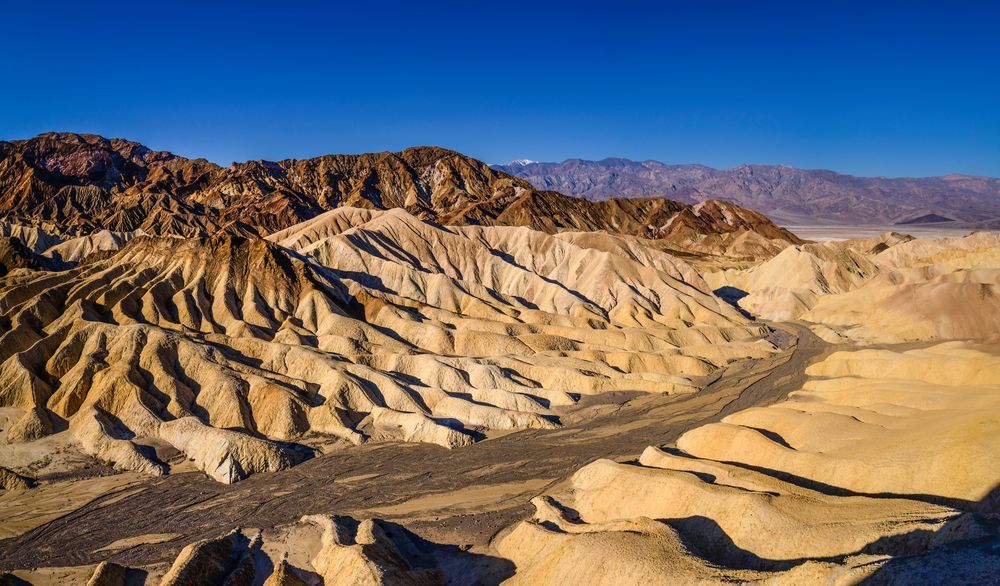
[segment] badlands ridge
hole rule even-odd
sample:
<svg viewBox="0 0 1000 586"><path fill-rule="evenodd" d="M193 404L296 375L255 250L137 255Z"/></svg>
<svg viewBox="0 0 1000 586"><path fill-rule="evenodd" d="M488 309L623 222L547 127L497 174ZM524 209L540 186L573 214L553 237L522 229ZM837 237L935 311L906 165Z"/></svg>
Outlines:
<svg viewBox="0 0 1000 586"><path fill-rule="evenodd" d="M530 190L502 215L477 215L442 194L468 182L414 181L415 207L371 203L396 188L357 185L326 211L263 205L292 201L317 162L284 162L253 184L263 194L247 209L221 180L236 173L189 162L127 144L56 136L5 145L7 181L43 203L0 225L0 565L0 583L163 584L527 584L991 582L1000 571L997 549L1000 492L1000 235L985 233L929 241L891 233L874 239L805 243L751 211L714 201L674 209L643 230L634 211L572 203ZM123 211L122 201L144 206L159 188L170 192L171 230L158 230ZM527 189L497 171L471 166L495 184ZM409 151L405 164L458 164L449 152L430 162ZM178 211L210 202L211 214ZM63 223L27 222L50 212ZM668 199L634 204L671 209ZM69 176L87 178L91 185L66 184Z"/></svg>
<svg viewBox="0 0 1000 586"><path fill-rule="evenodd" d="M663 253L595 234L583 245L575 233L555 236L519 227L444 227L420 221L405 212L340 208L263 240L220 234L205 239L135 237L113 254L97 253L65 271L14 271L6 276L0 299L4 332L0 340L0 406L19 410L6 432L10 445L29 444L67 427L85 452L122 469L162 475L168 469L148 448L178 449L220 482L233 482L253 473L287 468L310 453L287 443L315 434L355 445L374 437L435 443L450 448L466 445L492 430L553 427L558 424L557 408L585 395L625 390L665 393L695 392L700 381L734 359L765 356L775 349L761 338L766 332L713 294L691 266Z"/></svg>

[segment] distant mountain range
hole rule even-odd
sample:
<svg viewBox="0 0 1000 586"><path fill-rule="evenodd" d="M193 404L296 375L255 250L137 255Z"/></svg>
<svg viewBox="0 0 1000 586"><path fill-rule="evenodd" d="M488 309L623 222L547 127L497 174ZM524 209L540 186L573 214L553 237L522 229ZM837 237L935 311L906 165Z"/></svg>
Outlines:
<svg viewBox="0 0 1000 586"><path fill-rule="evenodd" d="M599 161L572 159L559 163L517 161L493 167L527 180L538 189L553 190L595 201L616 197L628 198L660 196L691 204L706 199L722 199L762 212L774 220L789 225L828 224L891 224L944 223L960 225L1000 227L1000 179L962 175L919 178L856 177L825 170L805 170L782 165L743 165L729 169L716 169L701 165L672 165L654 161L636 161L620 158L610 158Z"/></svg>
<svg viewBox="0 0 1000 586"><path fill-rule="evenodd" d="M772 224L765 216L724 201L690 205L661 197L621 199L593 202L548 190L538 190L529 183L462 154L437 147L414 147L398 152L322 156L305 160L250 161L222 167L202 159L189 159L126 140L70 133L47 133L28 140L0 141L0 216L16 224L42 225L59 234L89 233L105 229L123 233L140 230L148 234L194 236L226 233L262 235L292 226L334 208L403 209L416 217L442 224L508 225L525 226L546 232L607 230L614 233L703 244L702 235L719 236L716 248L762 246L761 241L799 242L793 234ZM753 243L735 239L746 232L754 233Z"/></svg>

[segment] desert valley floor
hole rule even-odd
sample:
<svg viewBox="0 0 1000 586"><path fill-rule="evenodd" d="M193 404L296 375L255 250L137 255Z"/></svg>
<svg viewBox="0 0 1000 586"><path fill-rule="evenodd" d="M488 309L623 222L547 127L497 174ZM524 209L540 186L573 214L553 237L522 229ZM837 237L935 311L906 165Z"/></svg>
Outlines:
<svg viewBox="0 0 1000 586"><path fill-rule="evenodd" d="M14 162L0 169L0 183L22 189L0 226L0 584L304 584L997 583L1000 570L1000 234L987 232L911 235L895 232L799 236L740 206L712 200L689 205L657 198L589 202L542 190L442 149L215 167L92 137L55 136L5 146ZM92 158L106 156L123 170L93 181Z"/></svg>

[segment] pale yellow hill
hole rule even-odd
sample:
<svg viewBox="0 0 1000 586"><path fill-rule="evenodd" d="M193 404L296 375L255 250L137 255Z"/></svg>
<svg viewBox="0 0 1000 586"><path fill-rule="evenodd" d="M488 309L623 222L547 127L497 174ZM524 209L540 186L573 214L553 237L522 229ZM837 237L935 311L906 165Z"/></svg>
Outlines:
<svg viewBox="0 0 1000 586"><path fill-rule="evenodd" d="M648 448L636 465L600 460L577 471L568 490L535 501L536 515L498 537L495 551L516 563L514 584L711 582L728 581L782 583L851 583L879 571L881 579L918 580L919 566L895 561L896 556L919 556L937 565L942 545L966 561L965 575L990 575L998 566L976 552L976 540L988 534L988 524L976 515L996 511L1000 464L996 449L1000 444L1000 347L984 348L952 343L903 352L872 350L836 353L808 370L814 378L782 404L742 411L684 434L672 448Z"/></svg>
<svg viewBox="0 0 1000 586"><path fill-rule="evenodd" d="M846 340L892 342L942 339L972 339L995 340L1000 329L1000 234L978 233L959 238L911 239L889 232L880 238L790 246L773 258L749 269L718 271L705 275L712 288L731 287L748 293L739 302L740 306L755 315L776 320L800 319L815 323L817 333L833 342Z"/></svg>
<svg viewBox="0 0 1000 586"><path fill-rule="evenodd" d="M61 237L48 233L40 227L22 225L9 220L0 220L0 237L15 237L31 250L36 253L41 253L63 241Z"/></svg>
<svg viewBox="0 0 1000 586"><path fill-rule="evenodd" d="M92 234L66 240L46 249L43 256L57 262L76 263L94 252L111 252L119 250L124 244L135 237L145 235L141 230L134 232L113 232L106 229Z"/></svg>

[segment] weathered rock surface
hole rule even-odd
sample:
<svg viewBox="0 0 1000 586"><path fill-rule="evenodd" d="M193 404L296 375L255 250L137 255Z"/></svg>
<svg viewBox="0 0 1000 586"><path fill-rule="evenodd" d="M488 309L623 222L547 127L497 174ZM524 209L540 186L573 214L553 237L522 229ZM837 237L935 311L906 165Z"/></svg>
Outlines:
<svg viewBox="0 0 1000 586"><path fill-rule="evenodd" d="M22 476L6 468L0 467L0 487L4 490L23 490L28 489L34 486L34 481L30 478Z"/></svg>
<svg viewBox="0 0 1000 586"><path fill-rule="evenodd" d="M720 271L705 274L707 281L715 288L729 287L749 293L738 304L753 314L776 320L802 319L817 324L817 333L833 342L848 339L870 342L891 342L945 339L969 339L996 340L1000 324L1000 234L976 233L960 238L913 239L891 234L875 239L790 246L774 257L750 269Z"/></svg>
<svg viewBox="0 0 1000 586"><path fill-rule="evenodd" d="M46 223L67 234L89 234L104 230L126 233L140 230L148 234L202 236L220 232L244 236L261 235L311 219L325 211L342 207L381 209L401 208L418 217L445 224L520 225L550 232L565 230L599 230L671 240L700 247L725 250L739 234L753 234L771 249L800 240L755 212L721 202L692 206L660 198L595 203L549 191L537 191L528 183L458 153L435 147L415 147L398 152L324 156L306 160L250 161L222 168L203 160L190 160L124 140L66 133L49 133L27 140L0 143L0 214L37 224ZM63 257L80 255L80 249L95 245L78 242L59 252ZM103 235L99 247L107 250L109 237Z"/></svg>

